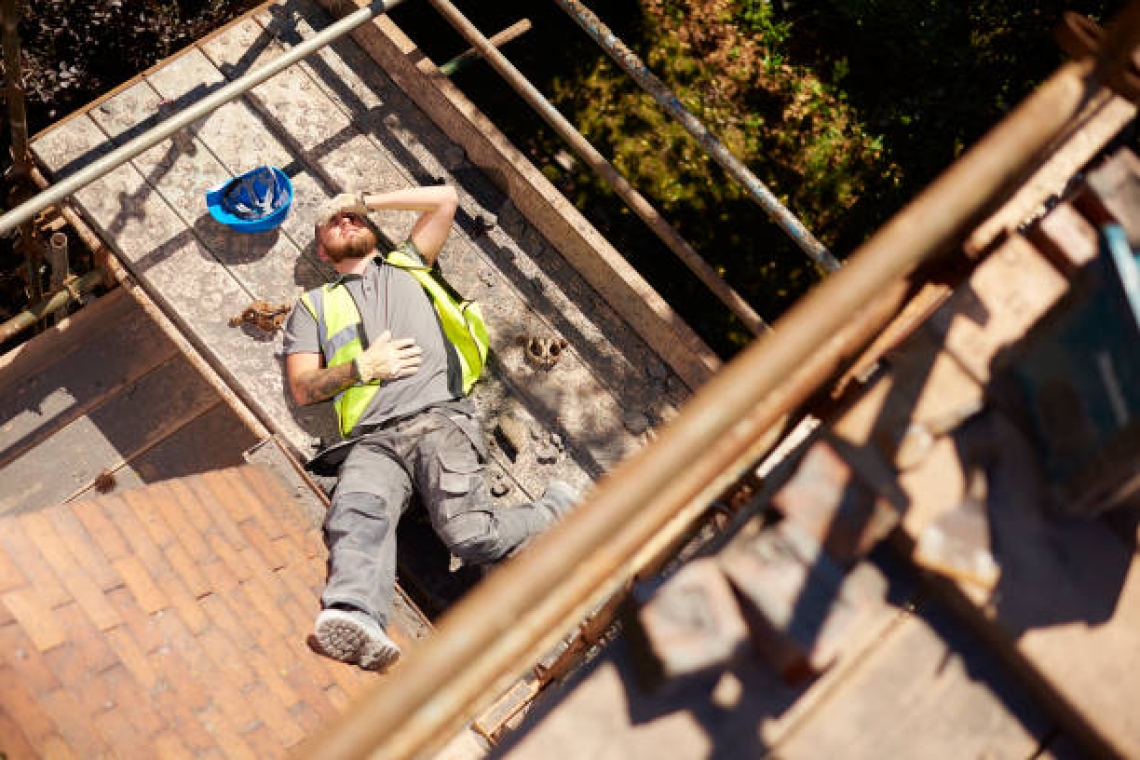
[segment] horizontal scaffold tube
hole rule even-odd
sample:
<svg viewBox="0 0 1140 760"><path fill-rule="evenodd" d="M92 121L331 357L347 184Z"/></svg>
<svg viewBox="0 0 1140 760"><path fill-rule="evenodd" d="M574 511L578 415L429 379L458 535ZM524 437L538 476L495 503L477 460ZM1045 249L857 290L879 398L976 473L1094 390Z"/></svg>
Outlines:
<svg viewBox="0 0 1140 760"><path fill-rule="evenodd" d="M78 278L68 287L58 291L38 303L31 306L0 325L0 343L4 342L34 325L41 320L77 300L78 295L90 292L104 282L104 273L100 270L93 270Z"/></svg>

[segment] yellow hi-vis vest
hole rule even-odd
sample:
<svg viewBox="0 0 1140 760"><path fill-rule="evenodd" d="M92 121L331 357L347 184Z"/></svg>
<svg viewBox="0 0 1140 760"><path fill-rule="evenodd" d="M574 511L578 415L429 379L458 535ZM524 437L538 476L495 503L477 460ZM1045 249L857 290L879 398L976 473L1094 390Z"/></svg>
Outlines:
<svg viewBox="0 0 1140 760"><path fill-rule="evenodd" d="M439 318L445 336L455 348L462 372L462 391L466 395L481 375L486 362L489 345L489 335L479 307L474 302L463 300L443 279L437 268L428 268L400 248L386 256L386 262L409 272L420 284L431 299ZM322 351L327 368L349 363L363 350L361 317L354 300L346 287L338 283L324 285L303 295L300 300L317 321ZM334 397L334 406L342 436L348 436L378 391L381 381L358 383L343 390Z"/></svg>

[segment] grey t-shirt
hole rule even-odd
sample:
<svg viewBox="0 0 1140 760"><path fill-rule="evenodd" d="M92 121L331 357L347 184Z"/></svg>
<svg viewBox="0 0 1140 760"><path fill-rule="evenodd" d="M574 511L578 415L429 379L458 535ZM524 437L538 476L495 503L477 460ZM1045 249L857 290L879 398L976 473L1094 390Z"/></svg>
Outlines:
<svg viewBox="0 0 1140 760"><path fill-rule="evenodd" d="M410 414L433 404L460 398L462 383L461 370L452 345L445 337L431 300L413 275L376 257L369 265L363 275L343 275L339 278L355 301L363 322L364 346L388 329L393 338L413 338L423 350L423 362L415 374L383 383L356 426L375 425ZM309 310L297 301L285 326L284 353L321 353L317 322ZM415 254L414 246L406 245L404 251Z"/></svg>

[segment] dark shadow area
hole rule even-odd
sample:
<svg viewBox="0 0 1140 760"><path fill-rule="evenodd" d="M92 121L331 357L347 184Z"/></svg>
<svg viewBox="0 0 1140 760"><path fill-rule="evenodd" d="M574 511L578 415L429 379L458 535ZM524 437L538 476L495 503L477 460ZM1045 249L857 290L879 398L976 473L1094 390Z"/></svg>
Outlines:
<svg viewBox="0 0 1140 760"><path fill-rule="evenodd" d="M121 489L243 463L242 452L256 441L252 433L236 418L206 379L183 357L162 330L123 289L110 292L71 319L66 332L47 331L23 349L6 370L0 422L7 432L0 447L1 511L26 511L52 506L66 500L96 495L99 489Z"/></svg>
<svg viewBox="0 0 1140 760"><path fill-rule="evenodd" d="M483 577L483 570L468 566L453 567L451 556L432 528L428 514L414 495L412 501L399 523L397 533L398 582L429 619L435 620L477 584Z"/></svg>
<svg viewBox="0 0 1140 760"><path fill-rule="evenodd" d="M906 171L901 183L866 187L844 226L847 231L838 247L845 250L857 244L859 231L876 229L986 132L1065 60L1052 35L1066 9L1093 16L1104 23L1117 11L1121 3L1093 0L1074 2L1058 0L1029 4L1006 0L982 8L960 4L924 5L892 0L873 5L833 1L818 4L786 3L778 17L792 25L788 41L793 62L808 66L819 78L840 90L868 128L881 136L890 156Z"/></svg>

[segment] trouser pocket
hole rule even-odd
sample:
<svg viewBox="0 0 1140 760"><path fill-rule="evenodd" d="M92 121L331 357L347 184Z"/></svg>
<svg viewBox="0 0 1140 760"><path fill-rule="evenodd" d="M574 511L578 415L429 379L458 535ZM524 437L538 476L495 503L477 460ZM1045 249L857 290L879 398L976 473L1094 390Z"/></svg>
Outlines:
<svg viewBox="0 0 1140 760"><path fill-rule="evenodd" d="M481 430L477 421L461 413L449 412L437 412L444 420L437 434L438 438L433 455L434 461L429 468L430 476L435 482L428 485L437 493L438 517L446 519L474 506L480 502L486 464L486 449Z"/></svg>

